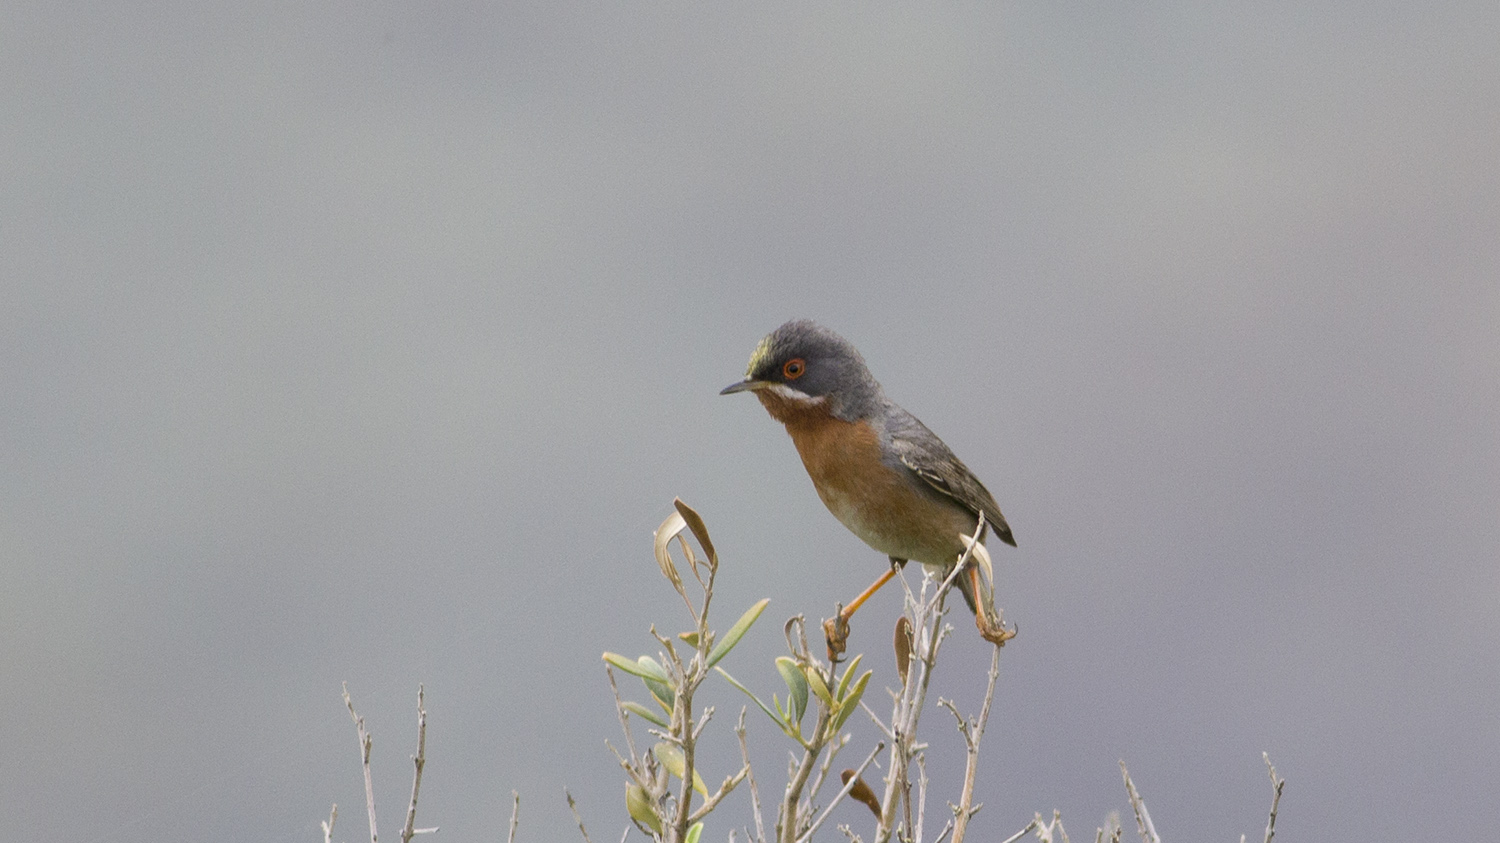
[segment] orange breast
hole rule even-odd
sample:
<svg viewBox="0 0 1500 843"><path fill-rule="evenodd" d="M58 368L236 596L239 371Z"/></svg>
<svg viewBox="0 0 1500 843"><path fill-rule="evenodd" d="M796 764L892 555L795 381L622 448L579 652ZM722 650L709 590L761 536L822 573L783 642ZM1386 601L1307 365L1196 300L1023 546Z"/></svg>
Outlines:
<svg viewBox="0 0 1500 843"><path fill-rule="evenodd" d="M873 548L887 555L940 567L950 566L964 549L958 535L972 533L977 522L974 516L958 505L921 489L912 479L882 462L878 433L866 422L846 422L823 412L779 413L824 504L843 524Z"/></svg>

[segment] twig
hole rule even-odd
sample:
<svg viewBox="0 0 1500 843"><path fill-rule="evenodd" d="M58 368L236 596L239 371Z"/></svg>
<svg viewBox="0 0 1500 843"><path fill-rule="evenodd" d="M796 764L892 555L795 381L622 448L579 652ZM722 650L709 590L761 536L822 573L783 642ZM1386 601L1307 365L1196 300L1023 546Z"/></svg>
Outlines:
<svg viewBox="0 0 1500 843"><path fill-rule="evenodd" d="M1015 834L1003 841L1003 843L1016 843L1040 824L1040 817L1038 814L1028 825Z"/></svg>
<svg viewBox="0 0 1500 843"><path fill-rule="evenodd" d="M859 705L880 731L886 740L893 740L893 736L890 729L882 722L877 714L869 706L862 698Z"/></svg>
<svg viewBox="0 0 1500 843"><path fill-rule="evenodd" d="M876 746L835 796L824 810L805 832L797 839L797 843L807 843L832 812L836 806L853 788L859 781L862 773L874 760L878 754L884 747L884 742L878 742Z"/></svg>
<svg viewBox="0 0 1500 843"><path fill-rule="evenodd" d="M518 791L512 790L513 808L509 825L509 832L507 838L507 843L513 843L518 826L519 796Z"/></svg>
<svg viewBox="0 0 1500 843"><path fill-rule="evenodd" d="M1263 759L1268 769L1273 789L1273 800L1265 833L1264 843L1271 843L1275 833L1275 825L1280 797L1286 780L1278 777L1275 769L1269 760L1268 753L1263 752Z"/></svg>
<svg viewBox="0 0 1500 843"><path fill-rule="evenodd" d="M918 797L917 801L918 805L917 815L914 827L911 830L911 840L920 842L923 838L925 817L925 807L927 799L927 787L929 782L925 767L925 753L917 755L916 762L918 769Z"/></svg>
<svg viewBox="0 0 1500 843"><path fill-rule="evenodd" d="M356 726L361 750L365 789L367 798L367 809L371 843L378 843L375 800L373 789L370 761L373 739L366 729L363 718L356 713L345 682L343 686L343 696L347 708Z"/></svg>
<svg viewBox="0 0 1500 843"><path fill-rule="evenodd" d="M416 832L414 823L422 774L425 763L425 739L426 713L424 705L425 688L419 683L418 707L418 720L419 730L417 754L413 757L414 765L414 777L410 802L401 834L402 843L409 843ZM423 831L437 831L433 829Z"/></svg>
<svg viewBox="0 0 1500 843"><path fill-rule="evenodd" d="M798 838L798 816L802 793L807 784L823 746L824 737L832 714L825 706L819 706L818 716L812 733L814 737L804 750L801 762L796 762L785 790L779 815L780 821L778 836L779 843L790 843Z"/></svg>
<svg viewBox="0 0 1500 843"><path fill-rule="evenodd" d="M322 823L324 835L324 843L332 843L331 838L331 834L337 815L337 804L333 803L328 821Z"/></svg>
<svg viewBox="0 0 1500 843"><path fill-rule="evenodd" d="M582 818L576 806L575 799L565 787L565 796L570 809L572 812L585 843L591 843Z"/></svg>
<svg viewBox="0 0 1500 843"><path fill-rule="evenodd" d="M766 843L765 838L761 806L756 781L750 764L745 726L746 707L742 707L737 726L735 730L738 737L750 792L756 831L755 843Z"/></svg>
<svg viewBox="0 0 1500 843"><path fill-rule="evenodd" d="M828 751L824 756L819 768L818 773L807 792L807 802L815 801L840 750L848 743L849 736L846 732L840 739L829 741L827 745Z"/></svg>
<svg viewBox="0 0 1500 843"><path fill-rule="evenodd" d="M1122 759L1120 765L1125 784L1138 824L1139 833L1144 843L1161 843L1160 839L1155 830L1144 802L1139 795L1129 775Z"/></svg>
<svg viewBox="0 0 1500 843"><path fill-rule="evenodd" d="M997 644L992 646L992 658L986 691L980 714L972 723L964 719L950 701L948 706L958 720L958 728L966 743L966 767L960 802L955 811L955 825L952 837L953 843L963 843L969 821L979 809L972 806L980 743L986 726L995 692L998 675L998 663L1001 647Z"/></svg>
<svg viewBox="0 0 1500 843"><path fill-rule="evenodd" d="M640 757L635 745L628 721L625 707L614 677L613 668L606 663L606 671L609 683L616 702L617 713L626 739L626 744L631 756L631 765L638 767L640 763Z"/></svg>
<svg viewBox="0 0 1500 843"><path fill-rule="evenodd" d="M747 763L735 774L725 779L718 791L706 799L700 807L690 815L688 819L689 825L702 819L715 809L722 800L730 794L749 773L749 767Z"/></svg>

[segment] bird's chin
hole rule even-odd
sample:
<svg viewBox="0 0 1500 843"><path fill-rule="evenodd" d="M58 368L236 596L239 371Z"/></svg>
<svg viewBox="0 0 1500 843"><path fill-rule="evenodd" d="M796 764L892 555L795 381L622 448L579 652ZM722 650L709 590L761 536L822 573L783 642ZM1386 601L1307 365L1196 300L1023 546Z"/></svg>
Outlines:
<svg viewBox="0 0 1500 843"><path fill-rule="evenodd" d="M777 384L755 391L756 397L774 419L789 426L817 422L828 418L830 414L827 408L828 401L827 397L814 397L800 391Z"/></svg>
<svg viewBox="0 0 1500 843"><path fill-rule="evenodd" d="M787 385L778 383L772 383L762 389L761 393L773 395L785 401L811 408L826 403L826 396L819 396L815 397Z"/></svg>

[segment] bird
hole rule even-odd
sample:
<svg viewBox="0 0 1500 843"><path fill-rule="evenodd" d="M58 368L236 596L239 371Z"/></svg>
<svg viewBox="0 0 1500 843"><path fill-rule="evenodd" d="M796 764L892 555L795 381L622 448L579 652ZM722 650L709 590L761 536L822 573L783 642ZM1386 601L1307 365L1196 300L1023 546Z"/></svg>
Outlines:
<svg viewBox="0 0 1500 843"><path fill-rule="evenodd" d="M844 650L850 616L909 560L944 573L951 572L983 518L985 530L1013 547L1015 538L992 494L943 441L914 416L888 398L855 346L833 331L807 319L787 321L763 339L752 353L744 378L722 389L721 395L752 392L773 418L784 425L822 502L837 519L867 545L890 558L890 567L878 580L825 623L830 660L835 661ZM991 616L977 566L972 566L955 580L983 638L999 646L1016 634Z"/></svg>

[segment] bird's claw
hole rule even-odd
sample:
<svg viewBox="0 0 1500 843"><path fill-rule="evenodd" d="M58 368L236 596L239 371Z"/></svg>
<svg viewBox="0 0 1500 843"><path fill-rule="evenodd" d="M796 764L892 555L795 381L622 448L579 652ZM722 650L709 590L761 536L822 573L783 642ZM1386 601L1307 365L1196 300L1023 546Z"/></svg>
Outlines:
<svg viewBox="0 0 1500 843"><path fill-rule="evenodd" d="M850 633L850 627L841 605L839 606L833 618L827 619L823 622L828 655L830 663L836 666L845 652L847 639Z"/></svg>
<svg viewBox="0 0 1500 843"><path fill-rule="evenodd" d="M982 638L998 647L1002 646L1009 640L1015 637L1018 632L1018 626L1007 629L1000 618L991 618L988 612L982 608L976 615L976 625Z"/></svg>

